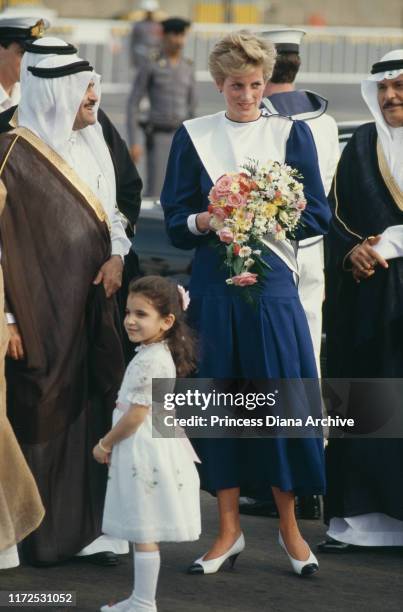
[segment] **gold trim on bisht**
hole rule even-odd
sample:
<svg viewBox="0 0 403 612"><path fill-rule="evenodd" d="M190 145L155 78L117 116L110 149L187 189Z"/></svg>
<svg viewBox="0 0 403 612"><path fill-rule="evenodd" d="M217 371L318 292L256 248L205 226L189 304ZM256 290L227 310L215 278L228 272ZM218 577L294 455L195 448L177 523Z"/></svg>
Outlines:
<svg viewBox="0 0 403 612"><path fill-rule="evenodd" d="M395 180L391 172L384 154L383 148L379 138L377 140L377 154L379 169L386 186L398 208L403 212L403 192L398 185Z"/></svg>
<svg viewBox="0 0 403 612"><path fill-rule="evenodd" d="M37 150L49 161L54 165L57 169L73 186L86 200L88 204L93 210L100 221L105 222L110 230L111 228L108 216L105 211L101 202L90 189L81 179L77 174L57 152L52 149L43 141L27 128L23 127L18 127L9 133L22 137Z"/></svg>
<svg viewBox="0 0 403 612"><path fill-rule="evenodd" d="M19 137L17 134L10 144L1 163L0 170L0 177L6 164L10 154L15 144Z"/></svg>
<svg viewBox="0 0 403 612"><path fill-rule="evenodd" d="M13 128L17 128L18 126L18 107L17 107L14 112L9 122L9 125Z"/></svg>
<svg viewBox="0 0 403 612"><path fill-rule="evenodd" d="M340 223L348 233L357 238L360 240L363 240L363 237L356 233L351 230L344 222L341 218L338 213L339 205L337 194L337 179L338 169L337 167L336 172L334 178L333 189L335 200L335 216Z"/></svg>

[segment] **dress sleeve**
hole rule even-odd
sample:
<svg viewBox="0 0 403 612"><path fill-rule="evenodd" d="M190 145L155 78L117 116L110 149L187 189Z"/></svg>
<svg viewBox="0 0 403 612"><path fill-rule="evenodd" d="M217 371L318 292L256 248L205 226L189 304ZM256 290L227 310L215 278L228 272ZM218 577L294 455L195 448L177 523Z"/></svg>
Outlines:
<svg viewBox="0 0 403 612"><path fill-rule="evenodd" d="M202 212L204 209L201 188L201 175L203 166L185 127L183 126L176 131L172 144L168 161L166 175L160 200L164 211L167 233L173 245L178 248L185 249L193 249L206 241L206 235L196 235L190 231L188 224L188 216Z"/></svg>
<svg viewBox="0 0 403 612"><path fill-rule="evenodd" d="M130 367L130 371L128 383L123 396L119 395L119 401L128 404L138 404L152 408L153 398L153 379L167 379L172 380L173 374L165 355L165 349L161 352L161 348L157 346L154 350L149 351L144 354L139 353L135 358ZM155 389L158 398L158 389ZM168 389L171 390L171 384Z"/></svg>
<svg viewBox="0 0 403 612"><path fill-rule="evenodd" d="M126 144L107 115L100 108L98 111L98 120L101 125L104 137L110 151L115 170L116 177L117 197L117 204L119 209L125 216L133 227L136 223L140 212L141 200L142 181L139 175L136 167L132 161Z"/></svg>
<svg viewBox="0 0 403 612"><path fill-rule="evenodd" d="M286 146L286 163L290 166L297 169L303 177L304 191L305 197L307 201L307 205L301 217L302 222L295 233L294 239L300 240L317 235L322 235L327 233L331 216L330 210L325 193L319 169L317 153L316 148L311 131L308 125L301 121L295 121L292 126L289 138Z"/></svg>
<svg viewBox="0 0 403 612"><path fill-rule="evenodd" d="M125 385L123 394L119 394L119 401L126 404L138 404L150 407L152 406L152 382L153 376L152 365L152 361L140 355L136 355L135 359L129 366L130 370L127 372L128 376L127 384Z"/></svg>

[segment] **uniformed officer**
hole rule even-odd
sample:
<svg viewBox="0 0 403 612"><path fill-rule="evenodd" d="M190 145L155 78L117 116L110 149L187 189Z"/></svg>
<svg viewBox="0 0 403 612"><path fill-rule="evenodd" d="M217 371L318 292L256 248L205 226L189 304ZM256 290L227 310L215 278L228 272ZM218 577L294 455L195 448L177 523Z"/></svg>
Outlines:
<svg viewBox="0 0 403 612"><path fill-rule="evenodd" d="M301 30L291 29L281 29L263 32L262 35L275 43L278 55L273 74L267 85L263 102L266 111L271 114L278 114L305 121L309 124L317 148L319 167L326 195L329 193L339 157L338 129L335 120L326 113L328 101L316 93L295 89L295 79L301 64L299 53L300 44L305 32ZM320 356L322 325L322 304L324 295L323 252L323 237L305 239L299 243L298 253L299 277L298 292L307 317L313 342L318 371L320 374Z"/></svg>
<svg viewBox="0 0 403 612"><path fill-rule="evenodd" d="M20 93L19 80L21 59L24 53L24 43L33 41L42 36L49 24L47 20L30 17L2 17L0 20L0 112L4 111L18 103L20 98Z"/></svg>
<svg viewBox="0 0 403 612"><path fill-rule="evenodd" d="M131 153L134 162L138 162L142 155L140 127L144 130L145 144L147 155L147 181L146 196L159 196L163 184L168 156L174 132L184 120L194 117L195 111L195 81L193 64L183 56L183 49L187 32L190 26L190 22L181 18L169 18L162 22L163 33L162 52L155 62L150 61L138 71L128 103L128 134ZM143 122L139 121L139 111L140 103L145 96L149 98L150 108L147 120Z"/></svg>
<svg viewBox="0 0 403 612"><path fill-rule="evenodd" d="M144 11L144 18L135 23L132 30L130 40L130 49L131 61L133 65L137 69L142 66L149 60L153 60L158 56L161 47L162 27L156 17L156 12L159 8L159 2L156 0L142 0L139 8Z"/></svg>

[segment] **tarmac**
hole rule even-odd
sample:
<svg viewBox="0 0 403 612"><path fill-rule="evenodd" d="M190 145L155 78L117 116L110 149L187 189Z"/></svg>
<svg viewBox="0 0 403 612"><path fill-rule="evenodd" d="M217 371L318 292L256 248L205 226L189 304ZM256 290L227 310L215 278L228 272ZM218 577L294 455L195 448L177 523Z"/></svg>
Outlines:
<svg viewBox="0 0 403 612"><path fill-rule="evenodd" d="M338 612L350 611L381 612L403 612L403 548L362 549L342 554L319 554L320 572L308 578L301 578L293 574L289 562L277 541L277 520L270 518L242 516L242 526L246 540L246 549L238 558L233 571L226 563L217 574L205 576L191 576L186 573L187 566L207 550L214 537L216 526L216 504L212 496L202 493L203 534L199 542L161 545L162 563L157 598L158 612ZM0 590L21 591L76 591L77 607L44 606L24 607L23 610L48 610L84 612L97 611L102 604L122 600L130 594L132 586L132 555L125 555L117 567L102 567L80 562L70 562L50 568L36 568L25 566L0 572ZM325 527L321 521L301 521L301 530L312 548L324 537ZM18 609L10 606L2 609Z"/></svg>

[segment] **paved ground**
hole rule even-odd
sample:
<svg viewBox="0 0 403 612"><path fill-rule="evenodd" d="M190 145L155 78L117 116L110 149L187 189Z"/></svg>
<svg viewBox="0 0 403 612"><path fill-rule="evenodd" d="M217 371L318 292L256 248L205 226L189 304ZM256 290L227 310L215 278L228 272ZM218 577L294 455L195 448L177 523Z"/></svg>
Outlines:
<svg viewBox="0 0 403 612"><path fill-rule="evenodd" d="M203 495L203 536L199 542L179 545L162 545L162 568L158 594L159 612L324 612L360 611L373 612L401 612L403 608L403 549L368 550L342 555L321 555L320 560L320 573L309 579L302 579L292 574L287 559L277 544L276 531L277 520L263 518L243 517L243 527L248 547L240 556L233 572L226 568L212 576L190 576L185 573L186 566L206 550L213 537L215 524L215 502L211 497ZM79 612L95 611L105 602L123 598L129 594L132 580L132 560L126 555L118 567L102 568L80 563L67 563L58 567L42 569L26 567L0 572L0 590L73 590L77 592L77 608L24 608L24 610L75 610ZM312 546L322 538L325 530L319 521L303 521L303 532Z"/></svg>

